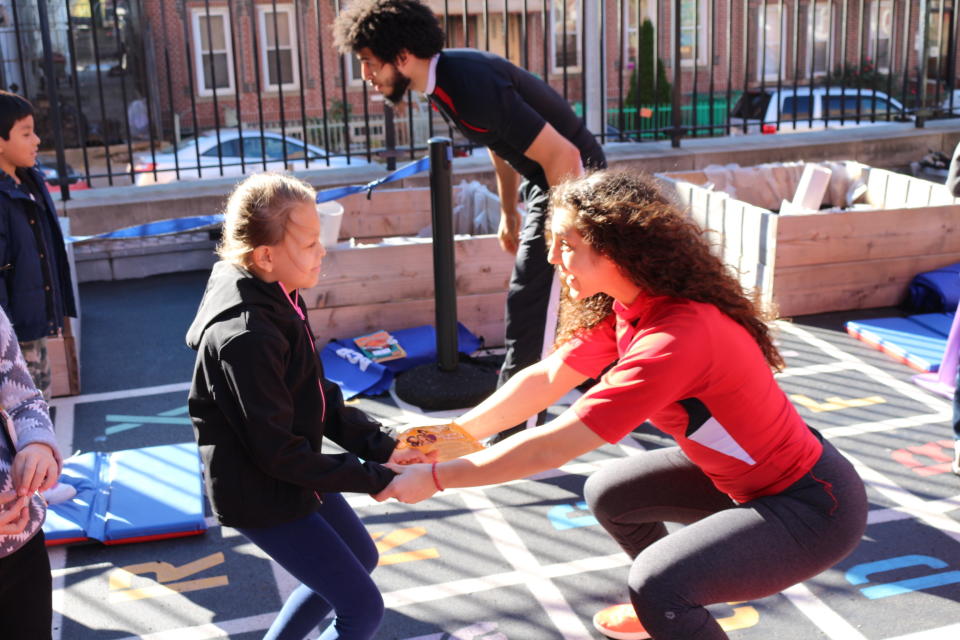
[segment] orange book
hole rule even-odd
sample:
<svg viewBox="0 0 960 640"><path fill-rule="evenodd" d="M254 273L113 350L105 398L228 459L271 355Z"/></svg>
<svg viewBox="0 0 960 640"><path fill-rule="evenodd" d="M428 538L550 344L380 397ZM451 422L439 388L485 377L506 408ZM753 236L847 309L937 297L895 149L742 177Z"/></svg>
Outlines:
<svg viewBox="0 0 960 640"><path fill-rule="evenodd" d="M482 445L472 436L455 423L413 427L404 431L399 434L397 448L415 448L426 454L437 449L438 453L437 461L441 462L462 456L483 449Z"/></svg>
<svg viewBox="0 0 960 640"><path fill-rule="evenodd" d="M406 357L406 352L394 337L386 331L382 330L377 332L354 338L354 342L364 355L375 362L383 362Z"/></svg>

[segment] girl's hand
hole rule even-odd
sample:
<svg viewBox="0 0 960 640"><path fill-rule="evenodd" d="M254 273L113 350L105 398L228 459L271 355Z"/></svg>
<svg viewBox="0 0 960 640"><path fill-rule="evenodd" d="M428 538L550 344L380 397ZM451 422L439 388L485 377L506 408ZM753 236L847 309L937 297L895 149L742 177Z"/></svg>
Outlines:
<svg viewBox="0 0 960 640"><path fill-rule="evenodd" d="M432 496L437 492L433 479L431 465L425 464L413 464L405 466L386 465L398 474L384 490L372 497L381 503L391 497L405 503L416 503Z"/></svg>
<svg viewBox="0 0 960 640"><path fill-rule="evenodd" d="M437 459L438 451L434 450L426 453L412 447L395 448L390 457L387 463L388 466L393 465L408 465L418 463L431 463Z"/></svg>
<svg viewBox="0 0 960 640"><path fill-rule="evenodd" d="M12 490L0 493L0 535L15 535L23 532L29 521L29 497L19 497L16 492Z"/></svg>
<svg viewBox="0 0 960 640"><path fill-rule="evenodd" d="M19 496L29 496L39 490L43 491L55 485L58 479L58 466L52 450L47 445L40 443L31 443L18 452L14 459L12 467L12 480Z"/></svg>

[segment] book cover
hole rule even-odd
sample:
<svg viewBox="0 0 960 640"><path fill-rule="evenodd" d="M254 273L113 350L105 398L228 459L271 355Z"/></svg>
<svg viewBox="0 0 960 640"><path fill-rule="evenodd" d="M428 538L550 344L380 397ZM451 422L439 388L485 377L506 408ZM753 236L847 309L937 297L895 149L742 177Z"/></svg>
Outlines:
<svg viewBox="0 0 960 640"><path fill-rule="evenodd" d="M373 333L358 337L353 340L356 345L366 357L375 362L383 362L403 358L407 355L405 351L395 338L387 331L382 330Z"/></svg>
<svg viewBox="0 0 960 640"><path fill-rule="evenodd" d="M402 432L398 436L398 448L416 448L425 454L435 450L439 451L437 461L441 462L462 456L483 449L482 445L466 431L454 423L413 427Z"/></svg>

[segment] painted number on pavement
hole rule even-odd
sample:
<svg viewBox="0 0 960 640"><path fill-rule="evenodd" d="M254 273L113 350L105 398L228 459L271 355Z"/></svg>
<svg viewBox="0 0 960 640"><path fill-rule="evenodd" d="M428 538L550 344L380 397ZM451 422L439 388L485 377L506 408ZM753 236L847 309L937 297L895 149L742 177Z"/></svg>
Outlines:
<svg viewBox="0 0 960 640"><path fill-rule="evenodd" d="M841 410L851 408L863 407L887 402L883 397L877 395L860 398L841 398L837 396L826 397L822 403L802 394L791 394L790 397L793 402L815 413Z"/></svg>
<svg viewBox="0 0 960 640"><path fill-rule="evenodd" d="M379 532L371 534L376 543L377 550L381 554L378 565L382 566L406 562L437 558L441 555L436 548L430 548L385 554L386 551L397 548L425 535L427 530L419 526L399 529L387 533Z"/></svg>
<svg viewBox="0 0 960 640"><path fill-rule="evenodd" d="M564 504L555 506L549 510L547 516L553 527L557 530L563 530L591 526L599 523L588 509L587 504L583 501L573 504Z"/></svg>
<svg viewBox="0 0 960 640"><path fill-rule="evenodd" d="M861 585L876 581L872 577L877 574L913 567L924 567L937 570L947 568L949 564L937 558L923 555L905 555L856 565L846 572L845 577L852 585ZM867 599L878 599L960 582L960 571L952 570L933 573L886 583L877 581L877 584L859 589Z"/></svg>
<svg viewBox="0 0 960 640"><path fill-rule="evenodd" d="M954 449L954 443L952 439L946 439L919 445L898 449L891 454L892 459L909 468L914 472L924 477L943 473L951 472L951 465Z"/></svg>
<svg viewBox="0 0 960 640"><path fill-rule="evenodd" d="M224 563L224 553L218 552L178 567L165 562L149 562L131 565L115 569L108 575L109 593L109 602L114 603L157 597L229 585L228 577L224 575L187 580L183 579ZM153 574L157 577L154 584L141 587L133 587L135 576L143 576Z"/></svg>

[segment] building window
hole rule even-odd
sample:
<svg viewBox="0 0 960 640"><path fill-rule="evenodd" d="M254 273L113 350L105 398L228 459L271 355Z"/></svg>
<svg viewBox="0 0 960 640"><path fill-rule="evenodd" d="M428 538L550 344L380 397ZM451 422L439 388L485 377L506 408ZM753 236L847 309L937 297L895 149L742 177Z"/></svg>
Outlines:
<svg viewBox="0 0 960 640"><path fill-rule="evenodd" d="M194 10L191 14L195 74L197 79L197 91L199 96L211 96L215 93L226 93L232 91L234 86L232 53L229 46L231 38L227 7L211 7L210 9Z"/></svg>
<svg viewBox="0 0 960 640"><path fill-rule="evenodd" d="M551 15L552 27L551 49L552 71L560 74L565 68L568 72L580 70L581 22L578 9L580 3L576 0L559 0L553 3L553 10Z"/></svg>
<svg viewBox="0 0 960 640"><path fill-rule="evenodd" d="M355 54L351 53L352 54L342 54L345 56L346 80L349 85L355 86L359 86L363 84L362 74L359 60Z"/></svg>
<svg viewBox="0 0 960 640"><path fill-rule="evenodd" d="M262 5L257 8L258 23L261 47L261 58L260 62L265 90L277 90L279 85L284 89L296 89L299 85L299 74L297 56L297 42L294 22L295 18L292 5Z"/></svg>
<svg viewBox="0 0 960 640"><path fill-rule="evenodd" d="M813 76L822 76L828 74L833 64L833 53L831 37L834 26L834 15L831 11L831 2L818 2L811 6L811 15L808 34L808 39L812 44L811 50L808 55L808 68L812 70Z"/></svg>
<svg viewBox="0 0 960 640"><path fill-rule="evenodd" d="M697 65L703 66L707 64L709 46L707 37L710 21L709 11L706 0L681 0L680 11L680 47L681 65L686 66L693 66L695 61Z"/></svg>
<svg viewBox="0 0 960 640"><path fill-rule="evenodd" d="M874 61L877 70L883 72L889 72L890 68L893 26L893 0L874 0L870 6L868 32L868 49L865 56Z"/></svg>
<svg viewBox="0 0 960 640"><path fill-rule="evenodd" d="M761 9L759 13L758 28L758 47L761 52L757 57L758 77L763 81L778 80L784 68L783 51L783 44L786 34L786 24L783 22L779 5L767 5L765 11Z"/></svg>

